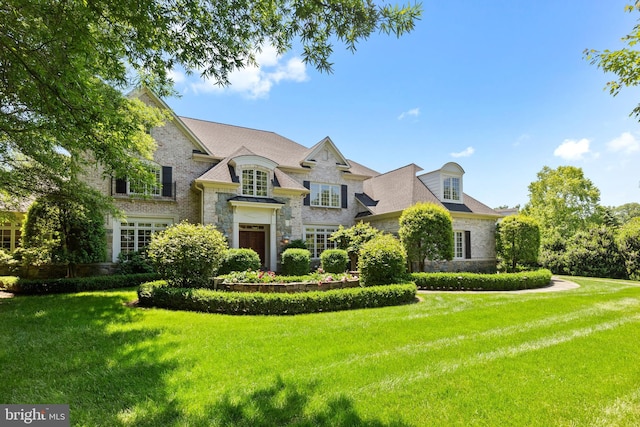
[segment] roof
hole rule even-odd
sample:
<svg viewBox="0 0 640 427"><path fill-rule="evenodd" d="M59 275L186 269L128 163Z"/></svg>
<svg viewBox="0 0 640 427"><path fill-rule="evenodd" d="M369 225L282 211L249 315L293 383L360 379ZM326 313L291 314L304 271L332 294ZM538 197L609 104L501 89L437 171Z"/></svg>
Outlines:
<svg viewBox="0 0 640 427"><path fill-rule="evenodd" d="M364 194L359 194L355 197L367 208L371 215L377 215L402 211L407 208L419 202L430 202L443 207L453 213L466 213L486 215L501 217L499 213L468 195L464 193L464 204L454 203L442 203L416 175L423 169L413 163L404 167L371 178L364 181ZM361 217L367 213L359 213Z"/></svg>
<svg viewBox="0 0 640 427"><path fill-rule="evenodd" d="M289 139L272 132L188 118L180 117L183 122L198 138L207 149L210 154L219 158L227 158L235 154L239 148L243 147L253 154L265 157L274 161L279 165L300 168L301 163L309 149Z"/></svg>

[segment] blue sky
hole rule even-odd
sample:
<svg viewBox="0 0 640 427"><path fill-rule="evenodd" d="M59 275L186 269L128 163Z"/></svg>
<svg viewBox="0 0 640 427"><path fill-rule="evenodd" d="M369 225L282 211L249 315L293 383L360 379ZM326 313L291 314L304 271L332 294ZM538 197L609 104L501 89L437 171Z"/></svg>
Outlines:
<svg viewBox="0 0 640 427"><path fill-rule="evenodd" d="M583 58L584 49L619 49L624 45L620 38L629 33L640 14L623 12L626 0L489 0L423 1L423 16L413 33L399 38L375 35L360 44L354 55L338 44L334 45L334 74L323 74L301 63L298 50L278 58L268 46L258 57L261 67L244 70L231 76L232 85L223 89L201 79L175 71L176 88L182 97L165 99L178 115L272 131L310 147L328 135L346 157L383 173L414 162L426 171L436 170L449 161L457 161L465 170L464 191L490 206L525 204L528 200L528 186L544 166L578 165L601 191L601 204L614 207L629 202L640 202L640 125L629 113L640 100L637 88L626 89L614 99L603 87L612 78Z"/></svg>

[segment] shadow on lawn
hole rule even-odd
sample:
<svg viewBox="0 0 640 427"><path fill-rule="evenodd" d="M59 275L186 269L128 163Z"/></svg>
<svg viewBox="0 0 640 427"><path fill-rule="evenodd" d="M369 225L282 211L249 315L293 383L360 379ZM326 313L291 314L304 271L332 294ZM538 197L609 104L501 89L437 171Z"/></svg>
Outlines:
<svg viewBox="0 0 640 427"><path fill-rule="evenodd" d="M318 409L311 403L319 392L315 385L288 384L279 377L272 384L251 392L223 395L212 402L204 402L202 410L189 413L168 382L174 369L183 369L188 360L174 359L177 344L162 335L164 330L150 327L145 323L145 311L126 307L126 294L108 291L96 293L19 297L0 301L0 322L3 332L0 336L0 366L2 373L0 384L1 403L35 403L70 404L71 425L110 426L208 426L212 425L227 426L363 426L376 427L405 425L400 422L384 423L374 419L363 419L357 412L350 398L338 396L324 401Z"/></svg>
<svg viewBox="0 0 640 427"><path fill-rule="evenodd" d="M363 426L367 427L400 426L407 425L401 422L384 423L380 421L363 419L356 411L351 400L347 397L341 396L329 400L324 407L312 412L308 406L315 392L315 385L299 386L285 383L279 376L272 385L242 396L239 400L233 396L225 395L214 405L209 409L208 420L203 420L215 425L228 426L283 426L287 425L304 426ZM201 425L207 425L204 421Z"/></svg>
<svg viewBox="0 0 640 427"><path fill-rule="evenodd" d="M137 425L137 418L143 418L146 425L169 425L181 415L168 394L165 381L166 375L176 367L176 363L165 357L170 348L170 343L160 345L157 338L162 331L144 326L142 312L125 306L126 298L121 294L109 291L97 293L37 296L21 296L0 302L0 322L4 333L0 335L0 365L3 371L0 392L2 403L36 403L69 404L71 425L113 426L122 425Z"/></svg>

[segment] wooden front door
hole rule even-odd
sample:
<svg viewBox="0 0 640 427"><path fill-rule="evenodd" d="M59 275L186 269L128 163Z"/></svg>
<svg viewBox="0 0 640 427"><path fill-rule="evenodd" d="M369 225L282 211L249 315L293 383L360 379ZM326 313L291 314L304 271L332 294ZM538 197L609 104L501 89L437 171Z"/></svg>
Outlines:
<svg viewBox="0 0 640 427"><path fill-rule="evenodd" d="M249 248L254 250L259 255L262 267L265 265L265 253L266 233L263 231L246 231L240 230L239 235L239 248Z"/></svg>

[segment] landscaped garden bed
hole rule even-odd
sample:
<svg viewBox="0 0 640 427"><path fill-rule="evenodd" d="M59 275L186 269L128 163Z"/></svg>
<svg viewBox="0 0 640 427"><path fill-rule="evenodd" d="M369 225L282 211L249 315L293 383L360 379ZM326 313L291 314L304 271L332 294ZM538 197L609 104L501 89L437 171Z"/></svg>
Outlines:
<svg viewBox="0 0 640 427"><path fill-rule="evenodd" d="M214 279L214 289L236 292L292 293L299 292L320 291L324 291L336 289L353 288L360 286L360 281L357 274L349 273L333 274L324 272L321 268L314 273L300 276L295 276L277 275L273 272L253 271L247 271L233 272L229 274L218 277Z"/></svg>
<svg viewBox="0 0 640 427"><path fill-rule="evenodd" d="M404 304L416 301L416 286L412 283L320 291L291 293L244 292L230 292L201 288L178 288L169 286L166 281L162 280L143 284L139 287L138 295L140 306L213 313L255 315L287 315L380 307Z"/></svg>

